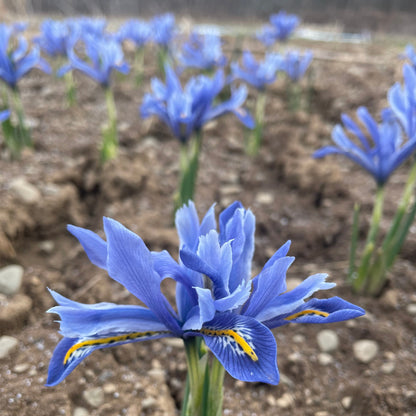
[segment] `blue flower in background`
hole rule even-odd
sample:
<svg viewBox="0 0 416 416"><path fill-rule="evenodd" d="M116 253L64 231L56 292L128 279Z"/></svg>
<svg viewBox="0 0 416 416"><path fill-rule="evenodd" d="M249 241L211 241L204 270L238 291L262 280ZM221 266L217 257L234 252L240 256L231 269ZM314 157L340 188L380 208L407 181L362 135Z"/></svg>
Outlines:
<svg viewBox="0 0 416 416"><path fill-rule="evenodd" d="M29 50L27 41L21 36L16 37L17 43L10 41L14 40L13 33L13 28L4 24L0 24L0 77L10 88L15 89L19 80L33 68L37 68L47 73L51 73L51 68L45 60L41 58L39 49L36 45Z"/></svg>
<svg viewBox="0 0 416 416"><path fill-rule="evenodd" d="M84 35L89 36L104 37L107 25L107 21L103 18L92 18L83 16L83 17L65 19L70 29L71 33L79 33L82 38Z"/></svg>
<svg viewBox="0 0 416 416"><path fill-rule="evenodd" d="M320 158L330 154L341 154L345 156L356 163L371 174L379 186L384 185L390 176L416 149L416 137L409 140L403 140L402 131L399 124L393 119L389 117L378 124L369 113L366 107L360 107L357 111L358 118L365 127L373 143L368 140L366 134L351 118L344 114L341 116L345 128L340 125L336 125L332 132L332 139L337 146L325 146L314 153L314 158ZM344 128L358 139L360 146L349 138ZM385 116L390 114L392 113L384 113Z"/></svg>
<svg viewBox="0 0 416 416"><path fill-rule="evenodd" d="M41 25L41 34L34 38L34 42L47 54L54 57L59 56L67 57L67 50L74 45L77 39L77 35L73 32L71 32L70 28L66 21L60 21L50 19L44 20Z"/></svg>
<svg viewBox="0 0 416 416"><path fill-rule="evenodd" d="M314 54L310 51L306 51L303 55L296 51L290 51L283 57L281 70L285 72L292 81L296 82L300 80L303 76L308 68L311 62Z"/></svg>
<svg viewBox="0 0 416 416"><path fill-rule="evenodd" d="M278 384L279 376L276 360L276 342L271 329L293 322L306 323L330 323L358 317L365 313L362 309L337 297L326 299L309 298L316 291L332 288L335 284L325 282L327 275L317 274L309 277L293 290L287 292L286 273L294 258L287 256L290 241L283 245L271 258L257 276L251 279L251 267L254 249L255 216L238 202L233 203L220 214L218 232L213 206L200 223L194 204L191 202L176 212L176 225L180 241L180 259L178 264L167 251L149 252L142 239L114 220L104 217L105 241L92 231L69 225L68 230L79 240L92 263L108 272L109 276L121 284L146 306L141 306L106 303L87 305L70 300L53 291L51 293L58 305L48 311L60 315L60 332L64 336L54 351L49 368L47 386L59 384L85 358L95 350L123 344L166 337L178 337L185 340L191 337L202 337L207 345L231 376L244 381ZM176 295L177 311L169 304L160 287L165 277L176 280Z"/></svg>
<svg viewBox="0 0 416 416"><path fill-rule="evenodd" d="M179 61L182 66L202 69L207 70L225 66L227 60L222 51L222 44L220 36L212 33L203 35L192 33L188 42L184 43L179 57Z"/></svg>
<svg viewBox="0 0 416 416"><path fill-rule="evenodd" d="M127 21L123 24L115 35L116 39L121 42L125 40L131 40L137 47L141 47L151 40L152 36L152 26L147 22L142 20L136 19L132 19Z"/></svg>
<svg viewBox="0 0 416 416"><path fill-rule="evenodd" d="M265 25L267 26L263 26L260 30L256 32L256 38L260 41L267 47L269 47L273 45L276 41L275 31L273 26L269 25Z"/></svg>
<svg viewBox="0 0 416 416"><path fill-rule="evenodd" d="M156 16L152 19L151 24L153 36L153 40L156 44L166 48L168 48L171 42L175 35L176 28L175 19L174 15L170 13L165 14Z"/></svg>
<svg viewBox="0 0 416 416"><path fill-rule="evenodd" d="M6 120L10 117L10 110L2 110L4 111L0 111L0 123L1 123Z"/></svg>
<svg viewBox="0 0 416 416"><path fill-rule="evenodd" d="M409 44L405 46L405 55L410 61L413 67L416 68L416 53L414 49L413 45Z"/></svg>
<svg viewBox="0 0 416 416"><path fill-rule="evenodd" d="M415 68L408 64L404 64L403 69L404 85L403 87L398 83L391 87L388 93L388 100L391 111L400 123L404 131L409 139L412 139L416 137L416 72Z"/></svg>
<svg viewBox="0 0 416 416"><path fill-rule="evenodd" d="M242 59L242 65L241 69L237 62L233 62L231 65L232 75L231 74L232 80L241 79L258 89L263 90L268 84L272 84L276 79L277 72L281 65L281 57L277 54L266 54L264 60L260 62L256 61L250 51L244 51Z"/></svg>
<svg viewBox="0 0 416 416"><path fill-rule="evenodd" d="M254 123L250 115L243 107L247 94L247 89L243 86L233 91L230 99L214 106L214 100L222 89L224 85L224 75L222 70L218 70L213 78L202 75L191 78L183 89L177 76L171 66L166 66L166 85L156 78L152 78L152 93L147 93L144 97L141 109L141 116L145 118L156 114L171 130L174 136L185 143L193 133L200 130L207 122L228 112L233 112L245 125L252 127Z"/></svg>
<svg viewBox="0 0 416 416"><path fill-rule="evenodd" d="M83 61L78 57L73 48L68 51L68 55L69 63L61 68L58 72L59 77L73 69L79 70L97 82L104 87L110 86L112 71L116 70L124 74L129 73L129 65L125 62L123 52L120 43L112 37L97 37L90 35L85 35L83 38L85 44L86 54L90 62Z"/></svg>
<svg viewBox="0 0 416 416"><path fill-rule="evenodd" d="M281 11L278 13L270 16L270 22L274 28L275 36L277 40L282 41L286 40L294 31L298 26L300 24L300 20L298 16L293 14L288 14L284 11Z"/></svg>

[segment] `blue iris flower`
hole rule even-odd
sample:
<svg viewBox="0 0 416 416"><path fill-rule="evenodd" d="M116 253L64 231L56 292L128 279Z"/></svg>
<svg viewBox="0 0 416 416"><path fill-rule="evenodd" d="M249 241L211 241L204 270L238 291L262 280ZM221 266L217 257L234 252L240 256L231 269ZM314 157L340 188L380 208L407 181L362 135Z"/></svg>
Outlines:
<svg viewBox="0 0 416 416"><path fill-rule="evenodd" d="M43 21L41 25L41 35L34 38L34 42L40 46L41 50L49 55L54 57L59 56L66 56L67 54L68 44L71 34L68 24L64 21L59 21L48 19Z"/></svg>
<svg viewBox="0 0 416 416"><path fill-rule="evenodd" d="M136 19L130 19L123 24L118 31L115 36L117 40L121 42L125 40L131 40L137 47L141 47L145 45L152 37L152 29L151 25L147 22L142 20Z"/></svg>
<svg viewBox="0 0 416 416"><path fill-rule="evenodd" d="M298 16L290 14L288 14L284 11L281 11L278 13L270 16L270 24L263 27L256 35L257 39L258 39L267 47L271 46L277 41L283 41L287 40L301 22Z"/></svg>
<svg viewBox="0 0 416 416"><path fill-rule="evenodd" d="M153 40L156 44L161 46L167 48L169 47L171 42L175 35L176 30L176 26L175 19L174 15L170 13L165 14L156 16L152 19L151 24L153 36Z"/></svg>
<svg viewBox="0 0 416 416"><path fill-rule="evenodd" d="M214 106L214 100L222 89L224 85L224 75L222 70L218 70L213 78L202 75L191 78L183 89L177 76L172 68L167 65L165 69L166 73L166 85L156 78L151 79L153 93L147 93L144 97L141 109L141 116L145 118L156 114L171 130L175 137L183 142L187 141L194 132L200 131L207 122L228 112L232 112L247 126L253 128L254 122L249 113L242 107L247 95L247 89L243 86L233 91L230 99Z"/></svg>
<svg viewBox="0 0 416 416"><path fill-rule="evenodd" d="M360 107L357 111L357 116L366 129L367 134L351 118L344 114L342 116L344 128L340 125L336 125L332 132L332 139L337 146L325 146L314 153L314 157L319 158L323 157L329 154L342 154L359 165L373 176L377 184L381 186L385 184L390 176L416 149L416 137L408 140L403 139L402 131L399 124L390 116L378 124L369 113L366 107ZM358 139L360 146L348 137L347 131ZM371 142L368 140L367 135L371 137ZM384 112L384 115L392 114Z"/></svg>
<svg viewBox="0 0 416 416"><path fill-rule="evenodd" d="M298 16L293 14L288 14L284 11L281 11L278 13L270 16L270 22L273 26L275 31L275 36L277 40L282 41L286 40L294 31L298 26L300 24L300 20Z"/></svg>
<svg viewBox="0 0 416 416"><path fill-rule="evenodd" d="M93 18L82 16L84 17L72 18L66 19L66 23L67 23L70 29L71 33L79 33L81 37L85 35L90 36L101 37L105 35L105 31L107 24L107 20L103 18Z"/></svg>
<svg viewBox="0 0 416 416"><path fill-rule="evenodd" d="M401 84L397 83L391 87L388 93L388 99L391 111L400 123L404 131L409 139L412 139L416 137L416 71L414 67L406 63L403 67L404 86L401 86Z"/></svg>
<svg viewBox="0 0 416 416"><path fill-rule="evenodd" d="M280 55L266 53L264 60L258 63L249 51L244 51L242 59L242 67L236 62L231 63L232 79L241 79L259 90L264 90L267 84L272 84L276 79L277 72L281 65L281 59Z"/></svg>
<svg viewBox="0 0 416 416"><path fill-rule="evenodd" d="M0 77L11 89L16 89L18 81L33 68L37 68L47 73L51 73L51 68L45 60L41 58L39 49L36 45L29 51L28 43L24 37L20 36L16 37L18 43L10 42L14 38L13 34L15 30L11 27L4 24L0 24ZM13 44L16 46L13 48Z"/></svg>
<svg viewBox="0 0 416 416"><path fill-rule="evenodd" d="M409 44L405 46L405 55L410 61L413 67L416 68L416 53L414 49L413 45Z"/></svg>
<svg viewBox="0 0 416 416"><path fill-rule="evenodd" d="M191 337L202 337L207 345L231 376L244 381L278 384L279 376L276 360L276 341L271 329L293 322L306 323L329 323L355 318L365 313L362 309L337 297L326 299L309 298L316 291L332 288L336 284L326 282L327 274L316 274L309 277L293 290L287 292L286 273L294 258L287 256L290 241L283 245L270 259L258 275L251 279L251 269L254 247L255 216L237 201L220 213L218 231L212 206L200 223L193 202L177 211L176 225L180 241L179 264L166 252L149 252L142 239L115 220L104 218L106 241L90 230L68 225L69 231L79 240L92 263L108 272L109 276L121 284L146 306L141 306L106 303L87 305L70 300L53 291L51 293L58 305L48 311L60 315L60 332L64 337L57 346L50 362L47 385L52 386L61 382L81 361L95 350L123 344L165 337L178 337L186 340ZM177 312L160 290L161 283L166 278L175 279Z"/></svg>
<svg viewBox="0 0 416 416"><path fill-rule="evenodd" d="M179 61L182 66L202 69L207 70L213 69L217 67L224 67L227 61L225 56L222 51L222 45L221 38L217 35L213 33L202 35L196 33L192 33L188 42L183 44L181 53L179 56Z"/></svg>
<svg viewBox="0 0 416 416"><path fill-rule="evenodd" d="M83 38L89 62L84 61L78 57L73 48L68 50L69 63L65 65L58 71L58 75L61 76L73 69L79 70L97 82L104 87L110 86L112 70L116 70L124 74L129 73L129 65L125 62L123 52L120 43L112 37L98 37L91 35L84 35Z"/></svg>
<svg viewBox="0 0 416 416"><path fill-rule="evenodd" d="M287 74L292 81L296 82L300 80L303 76L308 68L311 62L314 54L310 51L306 51L303 55L296 51L290 51L283 57L281 69Z"/></svg>
<svg viewBox="0 0 416 416"><path fill-rule="evenodd" d="M1 123L6 120L10 117L10 110L2 110L4 111L0 111L0 123Z"/></svg>

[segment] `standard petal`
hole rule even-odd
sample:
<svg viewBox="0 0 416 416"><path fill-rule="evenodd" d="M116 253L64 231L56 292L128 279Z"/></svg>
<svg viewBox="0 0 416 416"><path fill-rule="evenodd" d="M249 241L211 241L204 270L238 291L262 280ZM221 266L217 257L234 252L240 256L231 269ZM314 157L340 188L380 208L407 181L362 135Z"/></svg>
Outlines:
<svg viewBox="0 0 416 416"><path fill-rule="evenodd" d="M253 318L229 313L224 313L218 315L211 321L206 324L200 331L207 345L231 376L242 381L263 382L276 385L279 381L279 374L276 359L276 342L274 337L270 330Z"/></svg>
<svg viewBox="0 0 416 416"><path fill-rule="evenodd" d="M163 323L177 334L181 335L181 330L177 321L175 312L162 293L160 289L161 277L157 274L153 268L153 262L151 254L140 237L129 230L116 221L108 218L104 218L104 227L107 238L107 269L109 274L112 278L120 283L131 293L139 299L152 310L159 319Z"/></svg>
<svg viewBox="0 0 416 416"><path fill-rule="evenodd" d="M105 241L95 233L89 230L79 227L71 225L68 225L67 228L70 233L76 237L81 244L88 257L93 264L101 268L106 269L107 265L107 245Z"/></svg>
<svg viewBox="0 0 416 416"><path fill-rule="evenodd" d="M195 251L198 243L199 235L199 221L197 212L194 203L190 200L187 205L184 206L177 210L175 219L175 223L179 237L180 241L180 249L184 244L191 250Z"/></svg>

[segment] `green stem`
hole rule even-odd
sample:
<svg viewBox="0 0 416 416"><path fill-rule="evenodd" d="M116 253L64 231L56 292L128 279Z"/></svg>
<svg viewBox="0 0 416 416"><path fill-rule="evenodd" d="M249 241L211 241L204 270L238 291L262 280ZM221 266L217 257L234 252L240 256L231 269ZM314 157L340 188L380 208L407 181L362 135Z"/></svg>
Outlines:
<svg viewBox="0 0 416 416"><path fill-rule="evenodd" d="M360 264L358 270L356 279L352 283L353 289L358 292L362 291L366 284L366 280L370 278L369 273L369 269L370 261L375 249L375 241L378 233L383 210L385 189L382 185L377 188L376 194L372 217L368 234Z"/></svg>
<svg viewBox="0 0 416 416"><path fill-rule="evenodd" d="M142 84L144 76L143 77L144 65L144 47L139 47L136 51L134 59L133 68L134 68L136 85L139 86Z"/></svg>
<svg viewBox="0 0 416 416"><path fill-rule="evenodd" d="M68 72L64 74L64 79L66 87L66 95L68 106L71 107L76 103L76 91L75 84L72 71Z"/></svg>
<svg viewBox="0 0 416 416"><path fill-rule="evenodd" d="M180 155L180 171L179 188L175 197L175 211L190 200L194 200L194 195L199 163L199 156L202 144L202 131L197 131L194 136L190 138L188 142L184 143L181 142Z"/></svg>
<svg viewBox="0 0 416 416"><path fill-rule="evenodd" d="M354 208L353 218L352 231L350 249L350 256L349 263L348 278L351 283L355 276L355 265L357 245L359 232L359 223L358 225L360 206L355 203Z"/></svg>
<svg viewBox="0 0 416 416"><path fill-rule="evenodd" d="M210 391L208 407L208 415L213 416L221 416L222 412L223 396L223 386L224 380L225 370L221 363L214 357L213 357L210 380Z"/></svg>
<svg viewBox="0 0 416 416"><path fill-rule="evenodd" d="M117 121L117 114L114 100L114 96L110 86L105 89L106 102L108 115L108 124L103 130L103 139L100 152L101 158L102 163L114 158L117 154L118 148Z"/></svg>
<svg viewBox="0 0 416 416"><path fill-rule="evenodd" d="M258 93L255 111L255 126L253 130L249 130L249 132L246 144L246 150L248 155L255 156L258 154L261 144L263 131L265 110L266 104L266 93L264 90L260 90Z"/></svg>
<svg viewBox="0 0 416 416"><path fill-rule="evenodd" d="M19 154L22 148L26 146L31 148L33 145L30 135L30 133L25 124L25 116L19 90L15 87L12 92L13 102L14 109L18 118L18 122L15 140L17 141L16 145L19 150Z"/></svg>

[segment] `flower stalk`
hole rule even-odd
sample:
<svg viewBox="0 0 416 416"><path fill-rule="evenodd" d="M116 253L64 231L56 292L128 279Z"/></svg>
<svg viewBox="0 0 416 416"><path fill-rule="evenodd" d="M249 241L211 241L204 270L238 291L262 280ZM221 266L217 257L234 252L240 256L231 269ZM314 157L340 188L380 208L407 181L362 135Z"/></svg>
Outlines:
<svg viewBox="0 0 416 416"><path fill-rule="evenodd" d="M264 121L266 102L266 92L263 90L259 90L257 99L256 103L255 114L255 126L253 130L248 130L248 135L246 141L246 151L248 155L252 156L256 156L258 153L261 145L263 132Z"/></svg>
<svg viewBox="0 0 416 416"><path fill-rule="evenodd" d="M100 152L101 163L105 163L107 161L116 157L118 149L117 119L117 115L113 92L109 86L105 90L106 103L108 116L108 124L104 127L102 132L103 136Z"/></svg>

